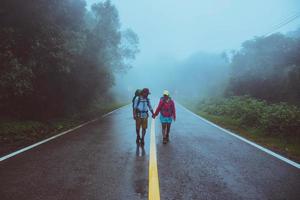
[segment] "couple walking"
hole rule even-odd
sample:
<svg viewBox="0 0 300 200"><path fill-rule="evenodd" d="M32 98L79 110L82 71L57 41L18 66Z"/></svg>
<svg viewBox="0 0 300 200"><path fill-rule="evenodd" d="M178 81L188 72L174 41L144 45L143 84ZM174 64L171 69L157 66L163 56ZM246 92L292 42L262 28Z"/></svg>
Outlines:
<svg viewBox="0 0 300 200"><path fill-rule="evenodd" d="M137 133L136 142L138 144L144 145L144 139L148 125L149 109L154 119L160 112L160 119L162 126L163 143L166 144L169 140L169 135L172 121L176 119L175 102L171 99L169 92L166 90L163 91L163 95L160 100L155 112L153 110L150 101L148 97L150 93L149 88L145 88L142 90L137 90L134 97L132 101L133 109L133 116L136 122L136 135ZM142 127L142 137L140 137L140 130Z"/></svg>

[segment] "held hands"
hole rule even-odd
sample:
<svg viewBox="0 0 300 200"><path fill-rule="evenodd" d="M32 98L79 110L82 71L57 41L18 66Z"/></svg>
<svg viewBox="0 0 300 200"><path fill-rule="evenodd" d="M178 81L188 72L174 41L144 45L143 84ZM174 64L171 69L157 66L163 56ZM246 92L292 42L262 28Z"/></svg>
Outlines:
<svg viewBox="0 0 300 200"><path fill-rule="evenodd" d="M155 120L156 115L155 114L152 109L151 111L153 120L154 118Z"/></svg>

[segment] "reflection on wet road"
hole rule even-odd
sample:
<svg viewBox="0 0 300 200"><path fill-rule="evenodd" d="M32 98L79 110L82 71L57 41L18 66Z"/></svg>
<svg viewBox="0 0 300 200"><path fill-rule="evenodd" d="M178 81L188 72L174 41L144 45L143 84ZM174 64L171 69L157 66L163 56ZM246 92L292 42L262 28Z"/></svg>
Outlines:
<svg viewBox="0 0 300 200"><path fill-rule="evenodd" d="M0 163L0 200L27 199L33 200L36 199L87 199L91 200L96 199L147 199L148 195L148 172L149 150L149 135L147 135L144 148L137 147L135 142L136 134L130 108L126 107L113 113L98 121L83 127L71 133L58 138Z"/></svg>
<svg viewBox="0 0 300 200"><path fill-rule="evenodd" d="M178 119L172 126L169 144L163 145L161 139L161 135L157 134L158 140L157 148L158 164L160 183L161 199L231 199L295 199L299 199L300 195L300 170L234 137L228 134L196 117L179 106L177 106L177 113ZM159 126L157 126L157 133L161 132Z"/></svg>
<svg viewBox="0 0 300 200"><path fill-rule="evenodd" d="M141 199L143 199L147 197L148 186L147 171L148 167L144 167L148 165L148 158L146 157L146 153L145 148L138 145L136 145L136 157L134 165L135 165L133 177L132 179L134 180L134 186L136 194L138 194Z"/></svg>
<svg viewBox="0 0 300 200"><path fill-rule="evenodd" d="M135 145L135 130L129 105L95 122L28 151L6 160L0 163L0 200L31 199L55 200L60 199L123 199L127 200L148 199L149 175L149 169L150 125L146 137L145 148ZM178 106L178 118L171 128L170 143L163 146L159 121L156 121L156 141L159 182L161 199L272 199L300 199L300 174L299 170L229 135L197 118Z"/></svg>

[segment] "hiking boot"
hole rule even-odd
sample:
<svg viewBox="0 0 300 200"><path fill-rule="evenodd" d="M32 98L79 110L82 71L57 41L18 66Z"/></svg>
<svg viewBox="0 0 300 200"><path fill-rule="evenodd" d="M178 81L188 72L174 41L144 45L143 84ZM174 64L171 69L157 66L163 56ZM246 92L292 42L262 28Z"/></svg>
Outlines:
<svg viewBox="0 0 300 200"><path fill-rule="evenodd" d="M167 143L167 139L165 138L163 138L163 144L166 144Z"/></svg>

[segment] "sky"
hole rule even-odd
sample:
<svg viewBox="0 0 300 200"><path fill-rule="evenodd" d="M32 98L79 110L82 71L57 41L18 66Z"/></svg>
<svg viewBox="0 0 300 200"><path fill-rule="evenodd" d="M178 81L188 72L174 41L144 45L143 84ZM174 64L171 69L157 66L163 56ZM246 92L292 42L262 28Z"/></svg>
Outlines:
<svg viewBox="0 0 300 200"><path fill-rule="evenodd" d="M272 30L277 25L285 19L296 13L300 13L300 0L294 0L226 0L150 0L113 0L113 2L119 10L120 18L123 28L131 28L138 34L140 41L140 47L141 51L139 58L143 60L150 60L162 57L176 57L179 59L185 58L197 51L219 52L238 48L242 42L253 37L262 35ZM300 24L300 17L298 19L278 31L294 30ZM93 2L99 2L96 0L88 0L89 4Z"/></svg>
<svg viewBox="0 0 300 200"><path fill-rule="evenodd" d="M256 36L261 36L272 30L279 24L288 18L300 12L300 0L295 0L209 0L111 0L119 12L121 24L123 29L130 28L139 35L140 48L140 52L133 64L133 68L127 76L144 73L145 70L149 70L155 66L163 66L166 61L169 64L173 62L181 61L198 52L207 52L218 53L238 49L243 41L250 39ZM293 30L300 26L300 17L291 23L277 31L285 32ZM98 0L87 0L89 6Z"/></svg>

